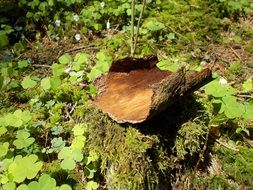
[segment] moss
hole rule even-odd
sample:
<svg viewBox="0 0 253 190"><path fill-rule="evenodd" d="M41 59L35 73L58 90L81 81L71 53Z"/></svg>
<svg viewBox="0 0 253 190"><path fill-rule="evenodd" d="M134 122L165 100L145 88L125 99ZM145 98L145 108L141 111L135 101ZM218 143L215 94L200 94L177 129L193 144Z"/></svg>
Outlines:
<svg viewBox="0 0 253 190"><path fill-rule="evenodd" d="M195 178L194 184L194 188L197 189L214 190L235 190L239 188L236 185L232 184L222 175L206 176L202 175Z"/></svg>
<svg viewBox="0 0 253 190"><path fill-rule="evenodd" d="M199 122L198 123L190 121L182 125L182 126L178 132L177 135L175 143L174 150L175 151L177 155L177 159L182 160L183 160L187 157L191 157L195 155L198 155L205 140L205 135L207 130L207 126L203 123Z"/></svg>
<svg viewBox="0 0 253 190"><path fill-rule="evenodd" d="M242 147L240 147L240 151L236 152L232 150L221 147L218 147L217 153L222 163L223 169L227 176L234 181L235 181L241 185L249 188L253 187L253 183L252 179L253 173L253 152L252 148Z"/></svg>
<svg viewBox="0 0 253 190"><path fill-rule="evenodd" d="M170 174L172 164L170 158L165 154L164 150L161 146L157 137L145 135L131 126L122 126L113 122L106 116L95 110L91 109L85 116L84 120L92 132L89 136L87 144L89 150L92 150L96 152L100 155L101 165L101 173L103 177L103 183L105 183L107 189L166 189L170 183Z"/></svg>

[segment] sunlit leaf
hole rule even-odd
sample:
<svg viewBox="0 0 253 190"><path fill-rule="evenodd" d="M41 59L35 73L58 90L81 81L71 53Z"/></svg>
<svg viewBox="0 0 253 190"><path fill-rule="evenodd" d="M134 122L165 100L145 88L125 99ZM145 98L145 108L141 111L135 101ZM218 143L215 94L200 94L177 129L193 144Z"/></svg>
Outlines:
<svg viewBox="0 0 253 190"><path fill-rule="evenodd" d="M24 78L21 83L22 87L25 89L30 89L36 86L37 82L32 79L30 78L32 77L27 76L25 77Z"/></svg>
<svg viewBox="0 0 253 190"><path fill-rule="evenodd" d="M45 77L47 78L43 78L41 81L41 85L42 89L47 90L49 90L51 87L51 81L50 77Z"/></svg>

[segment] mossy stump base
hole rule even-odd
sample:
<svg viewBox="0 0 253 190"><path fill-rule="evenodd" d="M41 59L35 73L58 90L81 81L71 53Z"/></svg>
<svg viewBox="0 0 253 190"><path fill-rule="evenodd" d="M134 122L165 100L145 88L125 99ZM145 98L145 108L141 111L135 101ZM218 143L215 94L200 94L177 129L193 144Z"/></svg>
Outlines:
<svg viewBox="0 0 253 190"><path fill-rule="evenodd" d="M163 71L157 68L156 64L158 61L157 57L153 56L150 57L137 59L128 57L117 61L113 62L108 74L96 80L95 83L99 90L99 93L95 99L94 104L105 113L106 113L113 119L119 123L140 123L145 121L164 110L175 102L181 97L201 87L212 79L212 73L210 69L206 68L199 72L195 71L186 71L182 68L176 72Z"/></svg>

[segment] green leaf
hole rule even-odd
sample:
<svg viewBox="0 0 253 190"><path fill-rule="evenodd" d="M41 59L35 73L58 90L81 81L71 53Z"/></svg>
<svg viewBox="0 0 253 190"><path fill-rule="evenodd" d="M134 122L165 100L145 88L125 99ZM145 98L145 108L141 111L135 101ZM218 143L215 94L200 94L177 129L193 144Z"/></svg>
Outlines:
<svg viewBox="0 0 253 190"><path fill-rule="evenodd" d="M33 80L28 76L24 77L24 78L21 83L22 87L25 89L30 89L36 86L37 82Z"/></svg>
<svg viewBox="0 0 253 190"><path fill-rule="evenodd" d="M25 123L28 123L32 118L32 116L30 112L26 110L24 111L23 111L19 109L14 112L14 116L15 116L20 119Z"/></svg>
<svg viewBox="0 0 253 190"><path fill-rule="evenodd" d="M22 184L19 186L18 187L16 190L29 190L29 188L26 184Z"/></svg>
<svg viewBox="0 0 253 190"><path fill-rule="evenodd" d="M17 149L20 149L25 148L31 145L35 140L34 138L30 137L30 133L25 131L18 131L17 134L16 138L18 139L14 140L13 144L15 145Z"/></svg>
<svg viewBox="0 0 253 190"><path fill-rule="evenodd" d="M84 167L84 172L88 179L92 179L93 178L95 173L97 170L96 166L94 164L90 164Z"/></svg>
<svg viewBox="0 0 253 190"><path fill-rule="evenodd" d="M81 151L81 149L74 149L70 147L64 147L60 152L58 155L59 160L60 159L64 159L63 160L61 163L61 167L64 169L69 170L73 170L75 168L76 164L75 162L79 162L83 159L83 155Z"/></svg>
<svg viewBox="0 0 253 190"><path fill-rule="evenodd" d="M61 163L61 168L67 170L73 170L75 168L76 164L74 160L70 158L66 158L68 159L64 159Z"/></svg>
<svg viewBox="0 0 253 190"><path fill-rule="evenodd" d="M61 186L59 190L72 190L72 189L69 185L65 184L61 185Z"/></svg>
<svg viewBox="0 0 253 190"><path fill-rule="evenodd" d="M28 61L26 60L20 60L18 63L18 68L23 69L21 68L26 68L28 65Z"/></svg>
<svg viewBox="0 0 253 190"><path fill-rule="evenodd" d="M55 63L50 67L52 68L53 76L56 77L60 77L64 72L64 65L59 64Z"/></svg>
<svg viewBox="0 0 253 190"><path fill-rule="evenodd" d="M0 158L5 156L7 153L9 149L9 143L7 142L3 142L5 143L0 143Z"/></svg>
<svg viewBox="0 0 253 190"><path fill-rule="evenodd" d="M245 110L243 105L237 102L236 98L233 96L226 96L222 98L223 104L221 105L223 110L224 110L224 114L229 118L231 119L238 118L242 116L244 114Z"/></svg>
<svg viewBox="0 0 253 190"><path fill-rule="evenodd" d="M50 85L53 90L57 90L61 84L61 79L57 77L53 77L55 78L51 78L50 81Z"/></svg>
<svg viewBox="0 0 253 190"><path fill-rule="evenodd" d="M56 186L56 180L47 174L43 174L39 179L37 183L37 181L33 181L29 183L27 187L28 187L29 190L71 190L71 187L68 185L64 184L60 187Z"/></svg>
<svg viewBox="0 0 253 190"><path fill-rule="evenodd" d="M73 70L78 71L84 68L85 64L89 61L89 55L85 53L77 53L74 59L73 65L72 69L73 67Z"/></svg>
<svg viewBox="0 0 253 190"><path fill-rule="evenodd" d="M22 126L23 124L23 123L22 119L18 117L13 114L8 114L5 116L5 120L6 126L10 126L17 127L17 128Z"/></svg>
<svg viewBox="0 0 253 190"><path fill-rule="evenodd" d="M29 189L40 190L47 190L54 189L56 187L56 183L55 179L51 178L49 175L45 174L43 174L39 179L39 181L32 184L30 184L28 185Z"/></svg>
<svg viewBox="0 0 253 190"><path fill-rule="evenodd" d="M6 34L0 33L0 49L8 45L9 43L8 36Z"/></svg>
<svg viewBox="0 0 253 190"><path fill-rule="evenodd" d="M74 126L72 130L74 132L74 136L78 136L83 135L85 130L85 126L82 124L78 124Z"/></svg>
<svg viewBox="0 0 253 190"><path fill-rule="evenodd" d="M0 127L0 136L6 133L7 131L6 127L2 126L4 127ZM0 123L0 125L1 125L1 124Z"/></svg>
<svg viewBox="0 0 253 190"><path fill-rule="evenodd" d="M174 72L178 71L180 67L179 64L175 63L168 63L168 62L167 60L164 60L160 61L158 64L157 62L157 67L161 69L162 70L167 70L173 72Z"/></svg>
<svg viewBox="0 0 253 190"><path fill-rule="evenodd" d="M99 185L99 184L93 181L89 181L86 186L86 190L94 190L98 189Z"/></svg>
<svg viewBox="0 0 253 190"><path fill-rule="evenodd" d="M2 76L0 76L0 91L2 89L4 82L4 77Z"/></svg>
<svg viewBox="0 0 253 190"><path fill-rule="evenodd" d="M158 31L165 28L165 25L162 23L155 20L150 20L152 21L147 22L145 25L146 28L151 31Z"/></svg>
<svg viewBox="0 0 253 190"><path fill-rule="evenodd" d="M71 153L72 155L72 151L70 147L64 147L60 152L58 155L58 158L61 159L71 158L72 157Z"/></svg>
<svg viewBox="0 0 253 190"><path fill-rule="evenodd" d="M51 87L51 81L50 77L45 77L47 78L43 78L41 81L41 85L42 89L46 91L50 89Z"/></svg>
<svg viewBox="0 0 253 190"><path fill-rule="evenodd" d="M251 78L248 79L243 83L242 88L243 86L243 91L246 92L248 92L252 90L253 88L253 82Z"/></svg>
<svg viewBox="0 0 253 190"><path fill-rule="evenodd" d="M16 184L14 182L10 182L6 184L5 184L2 186L3 190L15 190L16 188Z"/></svg>
<svg viewBox="0 0 253 190"><path fill-rule="evenodd" d="M84 146L86 141L86 137L81 135L82 136L74 136L76 137L72 140L71 147L73 149L82 149Z"/></svg>
<svg viewBox="0 0 253 190"><path fill-rule="evenodd" d="M43 164L41 163L43 162L37 162L38 158L36 155L33 154L25 157L23 157L20 155L16 156L14 160L9 166L8 170L9 174L13 177L13 181L19 183L23 182L26 178L29 179L33 179L41 169Z"/></svg>
<svg viewBox="0 0 253 190"><path fill-rule="evenodd" d="M62 137L57 137L59 138L53 138L51 141L51 146L53 149L53 150L58 152L59 151L64 147L65 147L65 141L62 140Z"/></svg>
<svg viewBox="0 0 253 190"><path fill-rule="evenodd" d="M70 54L67 53L63 55L59 58L59 62L64 65L68 64L72 62L72 56L71 58Z"/></svg>
<svg viewBox="0 0 253 190"><path fill-rule="evenodd" d="M90 73L87 74L87 77L89 80L90 81L96 80L95 79L103 74L104 73L96 68L93 68Z"/></svg>
<svg viewBox="0 0 253 190"><path fill-rule="evenodd" d="M205 87L205 92L207 95L211 95L215 97L221 97L233 95L236 93L236 89L235 89L229 85L227 84L222 84L217 80L215 80L211 82L206 85L205 85L204 89Z"/></svg>
<svg viewBox="0 0 253 190"><path fill-rule="evenodd" d="M245 114L243 114L243 118L249 120L253 120L253 102L251 102L245 105Z"/></svg>

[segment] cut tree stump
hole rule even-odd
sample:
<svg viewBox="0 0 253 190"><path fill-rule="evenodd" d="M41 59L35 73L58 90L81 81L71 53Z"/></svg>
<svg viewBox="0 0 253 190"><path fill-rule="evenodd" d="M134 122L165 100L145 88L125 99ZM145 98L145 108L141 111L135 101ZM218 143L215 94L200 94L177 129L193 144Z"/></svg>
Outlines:
<svg viewBox="0 0 253 190"><path fill-rule="evenodd" d="M99 78L95 82L95 84L99 90L99 92L93 103L105 113L106 113L113 119L119 123L140 123L147 120L155 115L156 115L167 108L175 102L181 97L199 88L211 80L212 80L212 74L210 69L205 69L199 72L195 71L186 71L182 68L176 72L162 71L155 66L158 61L156 56L152 56L147 58L135 59L130 57L113 62L107 75Z"/></svg>

